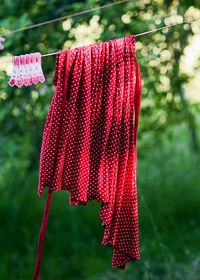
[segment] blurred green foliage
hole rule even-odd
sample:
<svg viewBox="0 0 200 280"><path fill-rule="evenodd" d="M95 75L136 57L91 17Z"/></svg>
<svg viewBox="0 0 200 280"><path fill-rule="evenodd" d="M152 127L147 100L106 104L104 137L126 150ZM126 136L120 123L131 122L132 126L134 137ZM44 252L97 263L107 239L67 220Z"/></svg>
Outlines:
<svg viewBox="0 0 200 280"><path fill-rule="evenodd" d="M184 87L198 71L200 60L196 61L196 72L190 75L182 72L180 68L181 58L191 38L200 32L195 24L185 24L137 38L137 55L142 75L142 103L138 139L138 190L141 260L128 265L126 271L111 270L112 249L100 245L103 232L99 217L99 205L92 201L87 207L79 206L74 207L68 204L68 193L64 192L54 194L43 256L41 280L80 279L94 279L169 280L199 280L200 259L199 248L200 226L199 211L200 195L199 154L200 102L193 102L186 96ZM37 194L37 186L40 148L44 123L53 94L54 88L52 83L55 61L55 55L45 58L43 65L46 80L45 84L19 88L10 88L7 84L9 78L4 70L0 72L0 220L0 279L11 280L18 279L23 280L31 278L34 269L37 241L45 197L38 199ZM131 34L137 34L151 29L158 28L174 18L194 20L198 14L199 1L144 1L135 1L72 18L72 29L89 22L93 15L100 15L99 23L105 27L98 41L104 41ZM55 0L19 1L0 1L0 32L21 28L31 24L87 9L110 2L89 0L76 2ZM62 22L58 22L44 26L7 36L5 44L5 50L1 52L0 57L37 51L47 53L62 49L65 42L75 40L69 31L63 31Z"/></svg>

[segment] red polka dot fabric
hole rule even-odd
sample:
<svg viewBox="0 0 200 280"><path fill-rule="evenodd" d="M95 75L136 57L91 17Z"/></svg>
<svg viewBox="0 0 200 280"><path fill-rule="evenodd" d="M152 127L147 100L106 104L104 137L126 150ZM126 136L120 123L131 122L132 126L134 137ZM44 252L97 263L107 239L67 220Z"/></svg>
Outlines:
<svg viewBox="0 0 200 280"><path fill-rule="evenodd" d="M126 264L131 261L140 259L138 220L138 209L136 176L137 170L137 149L136 145L138 121L140 109L141 87L141 81L140 72L136 57L136 40L134 34L104 42L58 52L53 82L56 87L49 109L44 128L40 158L40 165L38 191L38 195L41 196L45 187L52 191L58 191L65 190L69 191L69 205L86 205L88 201L95 200L100 203L100 218L105 231L101 243L113 248L112 267L124 269Z"/></svg>

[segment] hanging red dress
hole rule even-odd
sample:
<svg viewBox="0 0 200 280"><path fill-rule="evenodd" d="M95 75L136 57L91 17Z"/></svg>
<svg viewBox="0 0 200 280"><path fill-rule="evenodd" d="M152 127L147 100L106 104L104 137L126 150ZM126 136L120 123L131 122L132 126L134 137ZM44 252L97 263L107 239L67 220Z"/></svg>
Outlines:
<svg viewBox="0 0 200 280"><path fill-rule="evenodd" d="M39 182L38 187L38 195L41 196L45 187L49 189L46 205L38 246L38 253L34 279L38 277L41 258L41 254L46 227L49 207L53 191L69 190L69 204L78 205L86 205L88 201L95 200L100 203L100 217L104 231L102 244L113 247L112 267L124 269L126 264L131 261L140 259L138 220L138 209L136 175L137 171L137 149L136 144L141 96L141 77L136 55L136 40L134 34L129 36L58 52L53 82L56 87L49 109L44 128L40 158Z"/></svg>

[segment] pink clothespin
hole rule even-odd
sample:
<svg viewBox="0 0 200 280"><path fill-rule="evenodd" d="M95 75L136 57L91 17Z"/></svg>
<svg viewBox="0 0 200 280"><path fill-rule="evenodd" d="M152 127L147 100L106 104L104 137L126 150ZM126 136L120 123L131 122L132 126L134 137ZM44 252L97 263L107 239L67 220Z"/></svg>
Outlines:
<svg viewBox="0 0 200 280"><path fill-rule="evenodd" d="M41 54L38 52L36 52L36 57L37 69L37 73L38 79L40 83L44 83L45 79L42 69L41 62Z"/></svg>
<svg viewBox="0 0 200 280"><path fill-rule="evenodd" d="M2 44L5 40L5 38L4 37L0 37L0 50L3 50L4 49L4 45Z"/></svg>
<svg viewBox="0 0 200 280"><path fill-rule="evenodd" d="M16 55L13 59L13 69L11 77L8 83L11 86L17 85L15 86L20 87L23 85L28 86L34 84L40 83L44 83L45 79L42 69L41 62L41 54L38 52L34 53L33 53L17 56Z"/></svg>
<svg viewBox="0 0 200 280"><path fill-rule="evenodd" d="M26 67L27 77L27 81L25 85L27 84L27 86L32 84L31 70L30 65L31 61L31 57L30 54L26 54L25 57L26 64L25 62Z"/></svg>
<svg viewBox="0 0 200 280"><path fill-rule="evenodd" d="M23 84L26 86L30 85L29 84L29 72L27 68L28 68L27 65L27 55L23 55L22 60L23 60L23 64L24 68L23 66L24 73L23 78Z"/></svg>
<svg viewBox="0 0 200 280"><path fill-rule="evenodd" d="M36 55L35 53L31 53L30 56L30 60L31 64L30 62L31 73L32 83L37 84L39 80L38 80L37 76L36 65Z"/></svg>
<svg viewBox="0 0 200 280"><path fill-rule="evenodd" d="M14 56L12 60L13 64L13 68L10 80L9 80L8 84L13 87L15 84L16 80L18 76L19 68L18 61L18 57L16 56Z"/></svg>
<svg viewBox="0 0 200 280"><path fill-rule="evenodd" d="M15 85L19 87L21 87L23 84L23 73L24 75L23 66L23 55L21 55L16 58L16 59L18 67L18 75L15 81Z"/></svg>

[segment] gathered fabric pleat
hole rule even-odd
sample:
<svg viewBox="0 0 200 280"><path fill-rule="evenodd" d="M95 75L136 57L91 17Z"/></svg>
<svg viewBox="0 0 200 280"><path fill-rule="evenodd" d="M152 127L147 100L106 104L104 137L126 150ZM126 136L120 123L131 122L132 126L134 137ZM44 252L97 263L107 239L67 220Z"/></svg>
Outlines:
<svg viewBox="0 0 200 280"><path fill-rule="evenodd" d="M69 190L69 203L75 205L86 205L88 201L95 200L100 203L100 217L104 231L102 244L113 247L112 267L124 269L126 264L131 261L140 259L137 187L136 175L137 171L137 147L136 142L140 109L141 89L141 77L136 55L136 42L134 34L120 38L114 39L109 41L81 47L59 52L57 56L55 71L53 82L56 87L50 106L45 123L41 149L38 191L38 195L41 196L45 187L50 191Z"/></svg>

